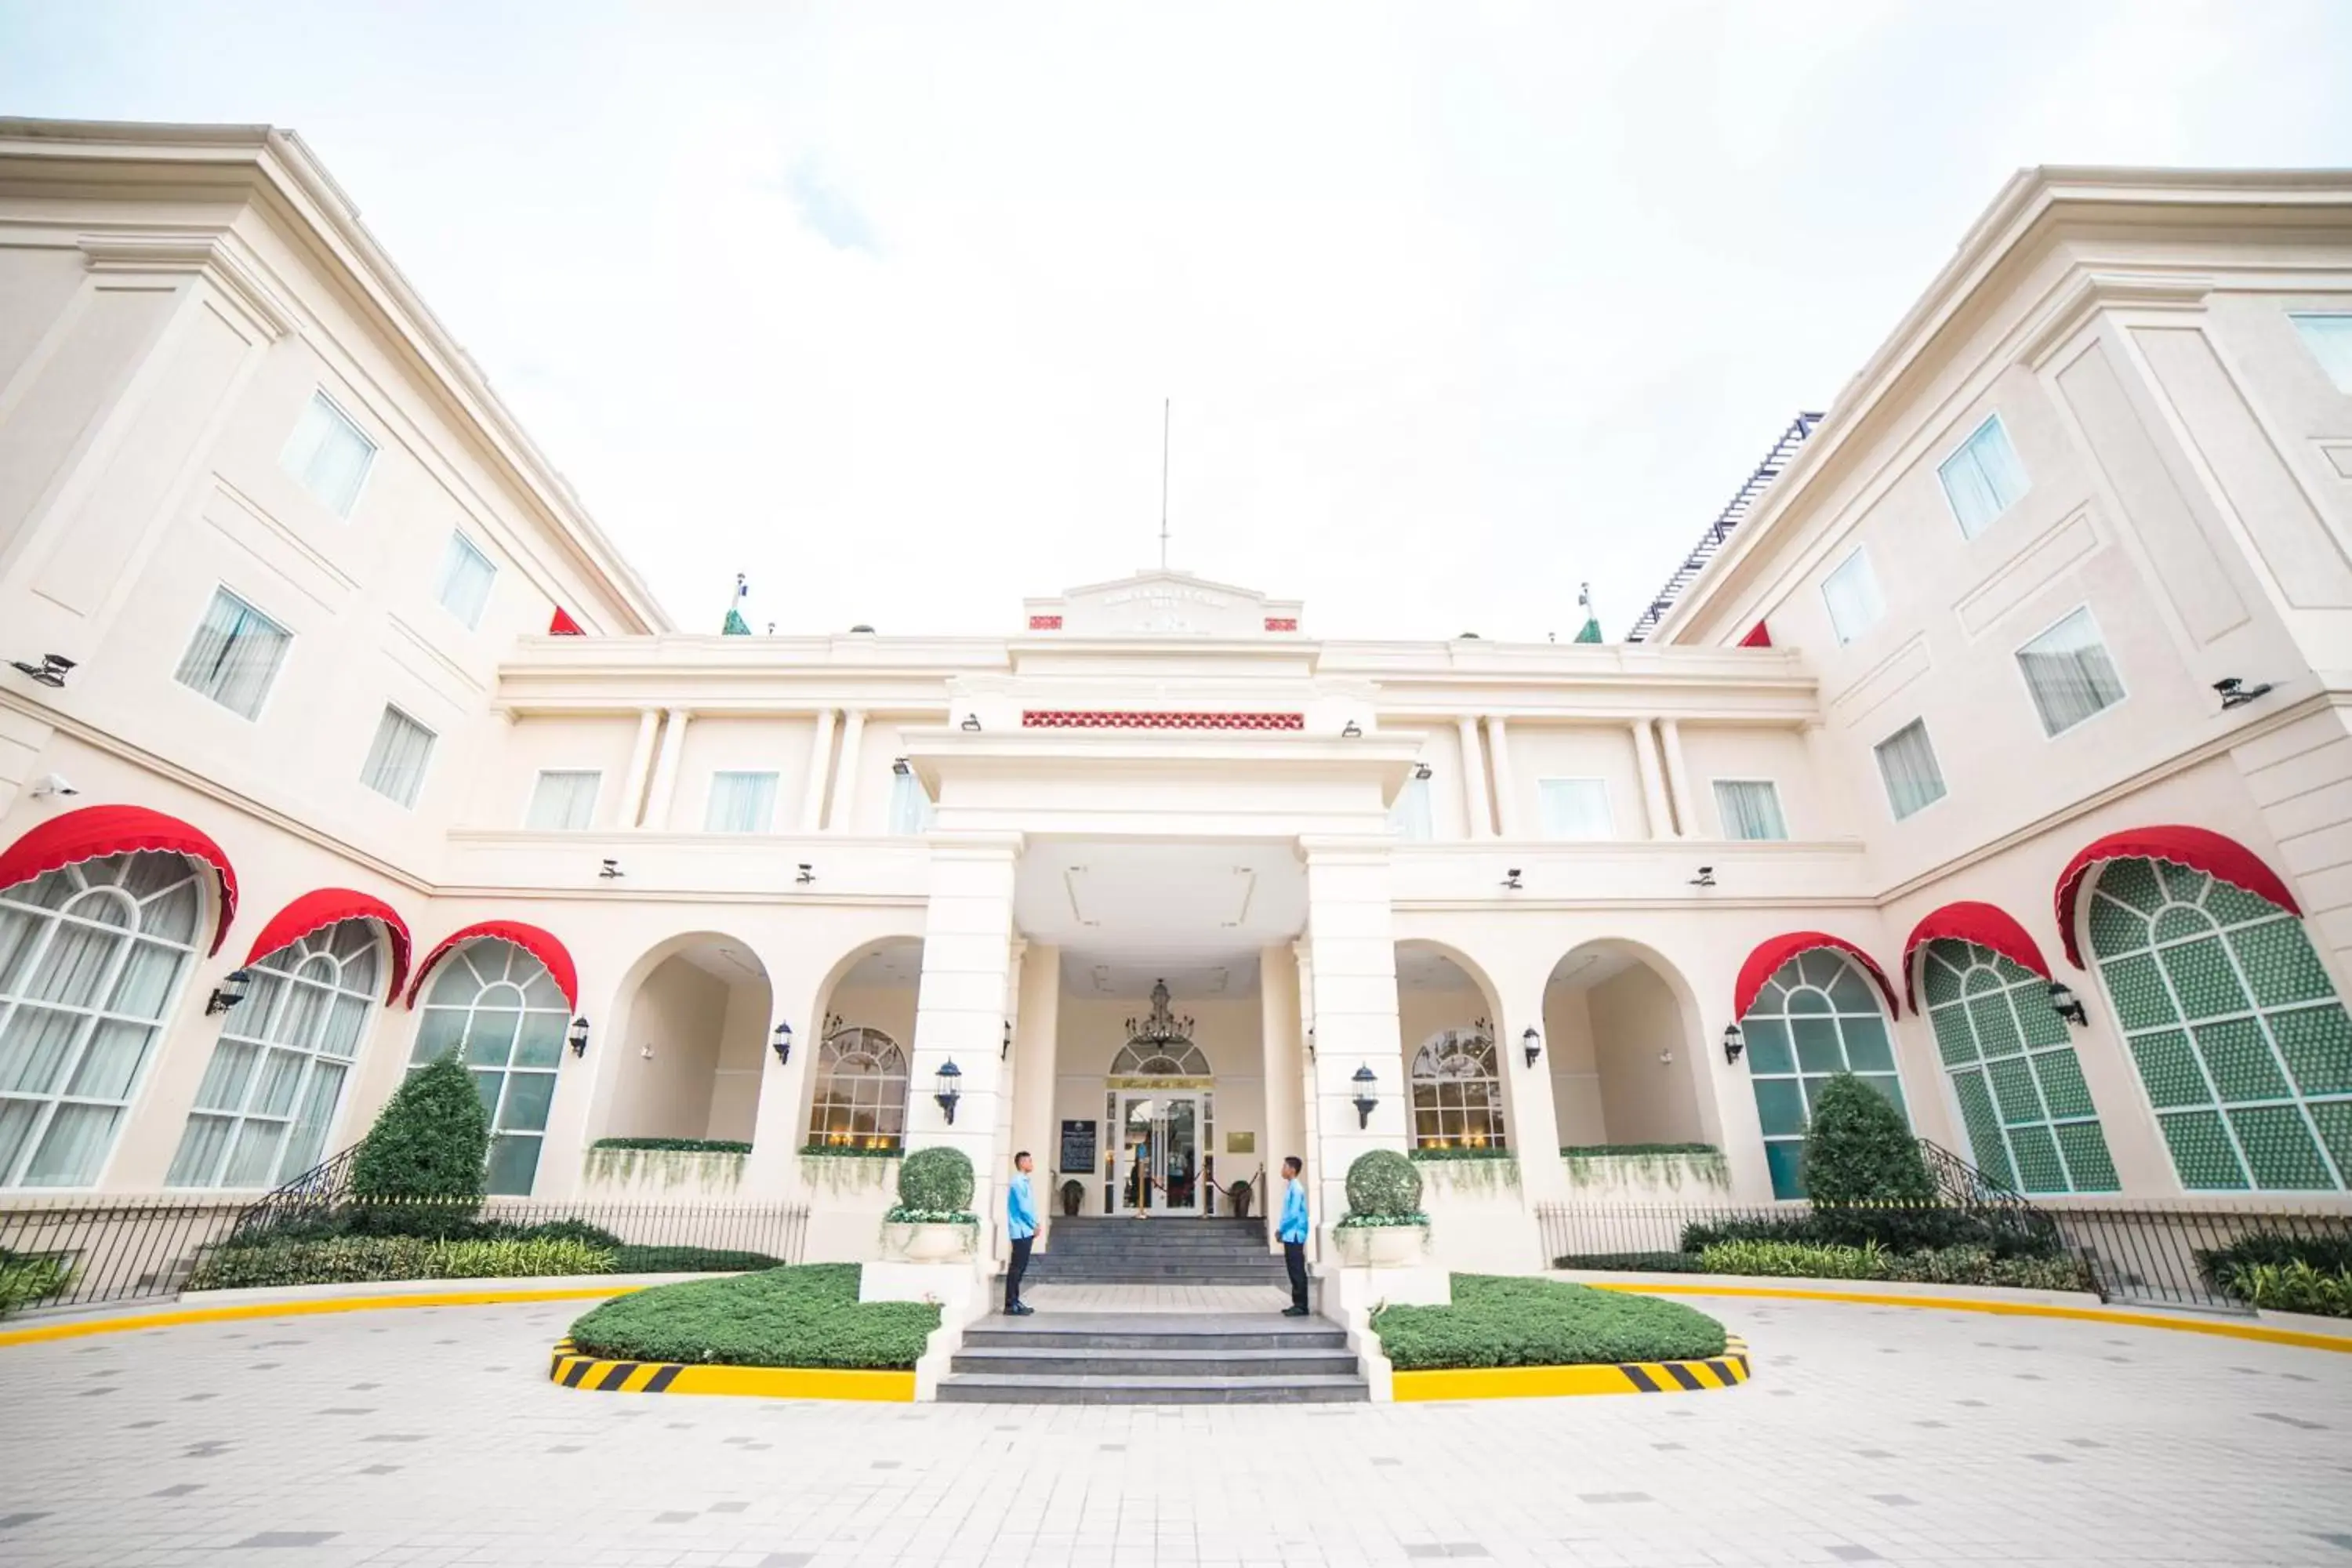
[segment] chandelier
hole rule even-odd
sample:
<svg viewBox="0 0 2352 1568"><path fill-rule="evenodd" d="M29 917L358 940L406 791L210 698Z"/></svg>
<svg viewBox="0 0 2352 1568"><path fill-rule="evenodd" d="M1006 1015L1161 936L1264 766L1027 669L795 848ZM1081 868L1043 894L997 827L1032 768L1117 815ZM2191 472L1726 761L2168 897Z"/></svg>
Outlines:
<svg viewBox="0 0 2352 1568"><path fill-rule="evenodd" d="M1131 1016L1125 1020L1130 1044L1150 1047L1161 1047L1190 1044L1195 1021L1190 1016L1178 1017L1172 1015L1170 1006L1170 993L1163 979L1156 982L1150 994L1151 1010L1142 1021Z"/></svg>

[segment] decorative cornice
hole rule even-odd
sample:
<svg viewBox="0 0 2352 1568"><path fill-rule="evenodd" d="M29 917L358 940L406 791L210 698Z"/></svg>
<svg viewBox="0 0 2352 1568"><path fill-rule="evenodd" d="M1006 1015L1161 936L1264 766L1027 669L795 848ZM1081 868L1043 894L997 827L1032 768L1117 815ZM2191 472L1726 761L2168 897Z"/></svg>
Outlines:
<svg viewBox="0 0 2352 1568"><path fill-rule="evenodd" d="M1298 712L1236 712L1027 710L1022 715L1023 729L1101 729L1260 731L1303 731L1304 715Z"/></svg>
<svg viewBox="0 0 2352 1568"><path fill-rule="evenodd" d="M2202 310L2216 282L2208 276L2090 272L2080 275L2029 331L2020 348L2021 358L2039 371L2100 310L2120 308L2157 310Z"/></svg>
<svg viewBox="0 0 2352 1568"><path fill-rule="evenodd" d="M197 274L205 278L253 318L270 342L297 331L299 324L292 311L228 244L225 230L207 233L87 234L76 237L90 272L111 274Z"/></svg>

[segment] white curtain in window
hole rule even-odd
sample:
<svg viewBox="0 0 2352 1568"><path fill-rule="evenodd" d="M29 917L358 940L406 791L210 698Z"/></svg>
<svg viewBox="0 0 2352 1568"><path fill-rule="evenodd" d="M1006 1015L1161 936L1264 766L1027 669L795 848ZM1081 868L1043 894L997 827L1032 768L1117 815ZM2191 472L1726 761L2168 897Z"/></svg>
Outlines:
<svg viewBox="0 0 2352 1568"><path fill-rule="evenodd" d="M446 549L437 588L437 601L469 629L478 626L488 598L496 568L462 533L452 532Z"/></svg>
<svg viewBox="0 0 2352 1568"><path fill-rule="evenodd" d="M1414 842L1429 841L1433 837L1429 781L1412 777L1406 781L1391 808L1390 818L1391 826L1403 840Z"/></svg>
<svg viewBox="0 0 2352 1568"><path fill-rule="evenodd" d="M435 733L398 710L387 705L362 769L362 780L369 787L404 806L413 806L419 792L435 741Z"/></svg>
<svg viewBox="0 0 2352 1568"><path fill-rule="evenodd" d="M1884 603L1867 555L1858 549L1822 582L1822 592L1836 637L1841 644L1850 643L1876 623L1884 612Z"/></svg>
<svg viewBox="0 0 2352 1568"><path fill-rule="evenodd" d="M1748 840L1783 840L1789 837L1774 784L1769 780L1749 781L1717 780L1713 785L1723 829L1727 837Z"/></svg>
<svg viewBox="0 0 2352 1568"><path fill-rule="evenodd" d="M290 639L288 633L232 594L217 589L175 673L177 680L247 719L257 718L278 671Z"/></svg>
<svg viewBox="0 0 2352 1568"><path fill-rule="evenodd" d="M1538 782L1545 837L1557 839L1598 840L1614 837L1613 824L1605 782L1598 779L1545 779Z"/></svg>
<svg viewBox="0 0 2352 1568"><path fill-rule="evenodd" d="M538 775L526 823L530 828L542 830L581 830L590 827L602 774L595 771L541 771Z"/></svg>
<svg viewBox="0 0 2352 1568"><path fill-rule="evenodd" d="M707 808L706 831L717 833L765 833L771 829L778 775L772 772L714 772Z"/></svg>
<svg viewBox="0 0 2352 1568"><path fill-rule="evenodd" d="M1965 536L1974 537L2023 495L2031 483L1998 416L1988 419L1937 470L1950 504Z"/></svg>
<svg viewBox="0 0 2352 1568"><path fill-rule="evenodd" d="M341 516L350 516L376 450L373 443L320 392L314 394L281 454L280 466L317 499Z"/></svg>
<svg viewBox="0 0 2352 1568"><path fill-rule="evenodd" d="M932 805L917 776L909 772L894 773L889 812L889 832L900 836L917 836L929 831L932 820Z"/></svg>
<svg viewBox="0 0 2352 1568"><path fill-rule="evenodd" d="M2341 314L2299 314L2293 319L2300 335L2339 390L2352 395L2352 313Z"/></svg>
<svg viewBox="0 0 2352 1568"><path fill-rule="evenodd" d="M1916 720L1876 746L1875 752L1894 815L1899 821L1943 797L1948 791L1924 721Z"/></svg>
<svg viewBox="0 0 2352 1568"><path fill-rule="evenodd" d="M2053 737L2119 700L2125 690L2097 626L2086 607L2072 614L2016 653L2046 732Z"/></svg>

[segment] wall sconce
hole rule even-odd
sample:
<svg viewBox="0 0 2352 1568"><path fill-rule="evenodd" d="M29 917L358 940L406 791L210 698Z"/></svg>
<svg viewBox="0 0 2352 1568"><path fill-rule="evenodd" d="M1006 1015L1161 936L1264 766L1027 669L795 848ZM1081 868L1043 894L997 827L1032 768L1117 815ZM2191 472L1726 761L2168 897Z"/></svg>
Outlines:
<svg viewBox="0 0 2352 1568"><path fill-rule="evenodd" d="M1745 1048L1744 1034L1738 1022L1727 1026L1723 1035L1723 1046L1727 1063L1736 1065Z"/></svg>
<svg viewBox="0 0 2352 1568"><path fill-rule="evenodd" d="M1507 889L1518 890L1523 889L1521 868L1507 868L1506 876L1501 885Z"/></svg>
<svg viewBox="0 0 2352 1568"><path fill-rule="evenodd" d="M1360 724L1351 719L1344 725L1340 733L1343 738L1360 738L1363 732Z"/></svg>
<svg viewBox="0 0 2352 1568"><path fill-rule="evenodd" d="M599 875L602 879L619 879L626 874L619 868L616 858L607 858L602 860Z"/></svg>
<svg viewBox="0 0 2352 1568"><path fill-rule="evenodd" d="M2273 683L2265 682L2251 687L2246 687L2241 678L2231 677L2213 682L2212 689L2221 696L2222 710L2226 711L2252 702L2273 689ZM18 664L20 670L26 667Z"/></svg>
<svg viewBox="0 0 2352 1568"><path fill-rule="evenodd" d="M251 977L249 970L239 968L226 975L219 985L212 992L205 1007L205 1016L210 1016L227 1012L245 1000Z"/></svg>
<svg viewBox="0 0 2352 1568"><path fill-rule="evenodd" d="M788 1066L793 1044L793 1030L788 1021L779 1021L772 1032L771 1044L781 1067Z"/></svg>
<svg viewBox="0 0 2352 1568"><path fill-rule="evenodd" d="M1008 1059L1013 1035L1013 1026L1012 1021L1008 1019L1003 1024L1002 1046L1000 1055L1000 1062Z"/></svg>
<svg viewBox="0 0 2352 1568"><path fill-rule="evenodd" d="M1700 888L1711 888L1717 886L1713 866L1702 865L1697 869L1697 875L1689 880L1689 885Z"/></svg>
<svg viewBox="0 0 2352 1568"><path fill-rule="evenodd" d="M569 1042L575 1058L583 1058L589 1042L590 1026L584 1016L575 1016L571 1026L569 1033Z"/></svg>
<svg viewBox="0 0 2352 1568"><path fill-rule="evenodd" d="M811 884L816 879L812 863L797 863L796 883L802 885Z"/></svg>
<svg viewBox="0 0 2352 1568"><path fill-rule="evenodd" d="M1412 777L1417 781L1426 782L1433 778L1433 771L1430 764L1423 763L1416 763Z"/></svg>
<svg viewBox="0 0 2352 1568"><path fill-rule="evenodd" d="M77 667L77 661L57 654L43 654L38 666L21 660L12 660L12 667L37 683L54 689L65 687L67 675Z"/></svg>
<svg viewBox="0 0 2352 1568"><path fill-rule="evenodd" d="M2088 1024L2087 1011L2076 994L2062 981L2053 979L2048 989L2049 1000L2053 1012L2063 1019L2074 1026L2084 1026Z"/></svg>
<svg viewBox="0 0 2352 1568"><path fill-rule="evenodd" d="M961 1099L960 1085L961 1071L950 1058L941 1066L935 1078L935 1100L949 1125L954 1124L956 1108Z"/></svg>
<svg viewBox="0 0 2352 1568"><path fill-rule="evenodd" d="M910 774L911 769L908 760L903 756L893 760L892 770L894 775L903 777Z"/></svg>
<svg viewBox="0 0 2352 1568"><path fill-rule="evenodd" d="M1306 1032L1305 1046L1309 1061L1312 1062L1316 1057L1316 1027L1310 1024Z"/></svg>
<svg viewBox="0 0 2352 1568"><path fill-rule="evenodd" d="M1541 1040L1538 1030L1532 1026L1524 1031L1522 1038L1527 1066L1531 1068L1536 1065L1541 1051Z"/></svg>
<svg viewBox="0 0 2352 1568"><path fill-rule="evenodd" d="M1376 1078L1368 1063L1359 1067L1351 1079L1358 1087L1358 1094L1352 1102L1360 1116L1360 1131L1369 1126L1369 1118L1378 1104L1374 1088Z"/></svg>
<svg viewBox="0 0 2352 1568"><path fill-rule="evenodd" d="M982 723L977 715L967 713L960 727L963 731L975 732L982 731Z"/></svg>

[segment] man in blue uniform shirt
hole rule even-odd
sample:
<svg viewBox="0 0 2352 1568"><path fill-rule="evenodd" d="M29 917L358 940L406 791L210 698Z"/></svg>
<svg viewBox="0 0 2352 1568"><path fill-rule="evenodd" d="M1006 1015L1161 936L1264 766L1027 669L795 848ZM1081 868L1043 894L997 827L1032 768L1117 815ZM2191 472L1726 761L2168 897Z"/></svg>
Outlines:
<svg viewBox="0 0 2352 1568"><path fill-rule="evenodd" d="M1297 1156L1286 1157L1282 1168L1287 1184L1276 1236L1283 1245L1286 1267L1292 1290L1293 1304L1284 1310L1286 1316L1297 1317L1309 1316L1305 1245L1311 1230L1307 1194L1300 1176L1304 1163Z"/></svg>
<svg viewBox="0 0 2352 1568"><path fill-rule="evenodd" d="M1007 1234L1011 1243L1011 1257L1006 1272L1004 1313L1009 1316L1033 1315L1034 1310L1022 1303L1020 1297L1022 1282L1028 1266L1038 1223L1029 1178L1033 1163L1031 1152L1023 1150L1014 1158L1016 1172L1007 1187Z"/></svg>

